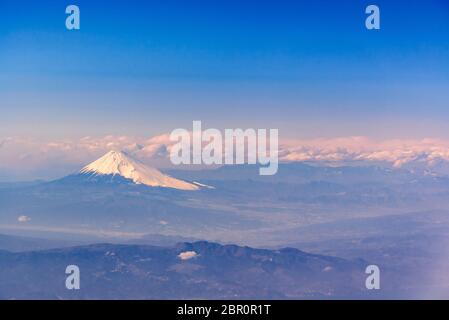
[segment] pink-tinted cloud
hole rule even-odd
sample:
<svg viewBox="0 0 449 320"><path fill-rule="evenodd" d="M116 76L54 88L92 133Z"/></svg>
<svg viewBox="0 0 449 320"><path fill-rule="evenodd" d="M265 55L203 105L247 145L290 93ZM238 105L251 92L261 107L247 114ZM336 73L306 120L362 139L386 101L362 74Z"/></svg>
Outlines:
<svg viewBox="0 0 449 320"><path fill-rule="evenodd" d="M316 139L306 140L286 141L283 146L282 155L282 160L287 161L321 161L332 162L355 161L365 161L386 162L398 168L410 163L417 162L431 166L441 161L449 161L449 141L440 139L425 139L417 140L397 139L385 140L381 141L371 140L366 137L346 137L344 138Z"/></svg>
<svg viewBox="0 0 449 320"><path fill-rule="evenodd" d="M169 138L169 134L163 134L149 138L140 138L124 136L84 137L79 139L50 141L44 141L32 138L20 137L9 137L0 139L0 171L20 174L27 178L31 177L42 178L47 177L49 172L52 178L70 173L101 156L112 149L124 150L146 163L158 167L172 166L168 158L170 149L174 144ZM364 137L339 137L335 138L301 139L280 141L279 157L281 162L320 162L328 164L338 164L346 162L359 161L370 163L383 163L396 167L415 165L430 167L449 162L449 140L437 139L423 139L417 140L403 139L375 140Z"/></svg>

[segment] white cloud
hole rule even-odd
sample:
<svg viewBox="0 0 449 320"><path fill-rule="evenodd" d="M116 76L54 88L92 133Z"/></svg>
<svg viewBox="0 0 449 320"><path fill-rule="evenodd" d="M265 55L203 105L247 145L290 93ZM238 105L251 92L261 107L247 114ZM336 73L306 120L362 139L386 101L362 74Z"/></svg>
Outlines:
<svg viewBox="0 0 449 320"><path fill-rule="evenodd" d="M186 252L182 252L177 256L182 260L188 260L196 257L199 255L194 251L184 251Z"/></svg>
<svg viewBox="0 0 449 320"><path fill-rule="evenodd" d="M31 218L25 215L20 215L22 216L19 216L17 220L21 223L25 223L31 221Z"/></svg>

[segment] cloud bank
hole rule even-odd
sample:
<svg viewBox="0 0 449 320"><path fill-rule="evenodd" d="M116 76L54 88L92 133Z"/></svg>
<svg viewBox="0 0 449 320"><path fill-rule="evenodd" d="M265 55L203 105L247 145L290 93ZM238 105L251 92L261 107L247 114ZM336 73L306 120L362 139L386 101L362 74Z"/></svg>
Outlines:
<svg viewBox="0 0 449 320"><path fill-rule="evenodd" d="M21 137L10 137L0 138L0 180L48 179L57 178L76 171L86 164L92 161L113 149L126 151L147 164L161 168L170 167L169 154L171 148L174 144L169 138L169 134L164 134L149 138L142 138L126 136L86 137L78 139L50 141L44 141L33 138ZM383 164L398 168L424 168L449 171L449 140L439 139L404 139L374 140L367 137L353 137L280 140L279 158L281 162L316 162L328 165L337 165L358 162L370 164Z"/></svg>

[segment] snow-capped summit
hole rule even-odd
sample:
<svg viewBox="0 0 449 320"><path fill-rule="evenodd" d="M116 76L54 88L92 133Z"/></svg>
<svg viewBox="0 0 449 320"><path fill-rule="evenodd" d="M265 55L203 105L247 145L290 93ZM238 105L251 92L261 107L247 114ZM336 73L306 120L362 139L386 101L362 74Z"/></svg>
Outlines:
<svg viewBox="0 0 449 320"><path fill-rule="evenodd" d="M132 180L135 184L141 184L154 187L163 187L184 190L197 190L200 188L198 185L177 179L164 174L155 168L150 167L135 159L123 151L110 151L102 157L81 169L80 174L105 175L121 176L121 177Z"/></svg>

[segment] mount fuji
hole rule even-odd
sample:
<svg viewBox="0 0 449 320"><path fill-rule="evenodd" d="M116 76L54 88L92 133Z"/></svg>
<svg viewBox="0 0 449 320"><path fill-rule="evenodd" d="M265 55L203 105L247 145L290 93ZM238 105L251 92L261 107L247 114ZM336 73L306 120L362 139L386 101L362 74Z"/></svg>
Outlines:
<svg viewBox="0 0 449 320"><path fill-rule="evenodd" d="M194 182L192 183L177 179L167 175L154 168L147 166L141 162L133 158L128 154L122 151L111 151L100 158L81 169L77 175L90 179L105 178L109 177L114 180L125 179L139 185L144 185L152 187L159 187L176 189L181 190L189 190L191 191L200 189L201 185Z"/></svg>

